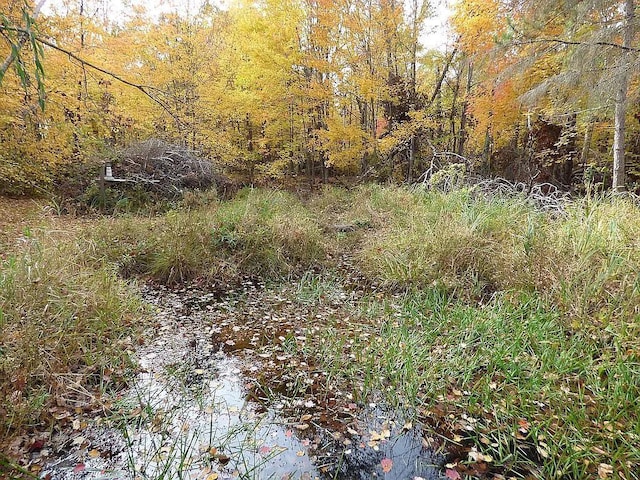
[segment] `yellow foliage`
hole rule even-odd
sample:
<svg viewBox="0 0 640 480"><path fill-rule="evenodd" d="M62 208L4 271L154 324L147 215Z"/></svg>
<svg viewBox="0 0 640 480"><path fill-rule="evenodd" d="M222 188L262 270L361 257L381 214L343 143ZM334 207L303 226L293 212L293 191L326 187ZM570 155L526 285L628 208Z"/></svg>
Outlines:
<svg viewBox="0 0 640 480"><path fill-rule="evenodd" d="M496 37L505 26L504 19L500 19L500 2L497 0L461 0L456 6L451 21L452 26L459 36L459 43L463 51L470 56L488 53L495 45Z"/></svg>
<svg viewBox="0 0 640 480"><path fill-rule="evenodd" d="M327 155L327 165L345 173L356 173L361 161L368 148L367 141L369 137L357 124L346 124L342 118L334 115L327 119L327 129L319 132L322 151Z"/></svg>

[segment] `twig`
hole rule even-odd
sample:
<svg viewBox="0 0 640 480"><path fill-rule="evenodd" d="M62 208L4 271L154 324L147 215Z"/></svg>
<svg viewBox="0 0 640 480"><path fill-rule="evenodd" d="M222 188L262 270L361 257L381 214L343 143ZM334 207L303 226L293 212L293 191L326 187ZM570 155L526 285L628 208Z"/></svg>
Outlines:
<svg viewBox="0 0 640 480"><path fill-rule="evenodd" d="M544 38L540 39L533 39L524 41L512 42L511 45L516 45L516 46L539 43L554 43L568 45L591 46L608 46L617 48L623 50L623 51L640 52L640 49L610 42L599 41L597 42L582 42L551 38Z"/></svg>

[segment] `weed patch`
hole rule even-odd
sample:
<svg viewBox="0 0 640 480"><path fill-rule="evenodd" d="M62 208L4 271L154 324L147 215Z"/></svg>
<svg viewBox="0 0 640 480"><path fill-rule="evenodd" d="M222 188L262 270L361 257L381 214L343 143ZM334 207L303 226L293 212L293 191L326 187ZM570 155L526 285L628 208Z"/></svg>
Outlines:
<svg viewBox="0 0 640 480"><path fill-rule="evenodd" d="M197 210L173 211L158 217L126 217L105 219L88 235L87 240L94 248L91 256L116 265L124 275L141 274L163 284L174 285L196 280L209 283L233 283L242 276L255 275L268 278L281 277L295 271L302 271L322 262L325 252L320 228L307 210L291 195L281 192L247 190L242 192L232 201L213 204Z"/></svg>
<svg viewBox="0 0 640 480"><path fill-rule="evenodd" d="M491 199L475 198L469 188L446 193L435 191L397 192L373 187L359 200L365 202L379 226L366 237L358 254L359 264L366 275L393 288L424 287L438 286L460 298L475 302L486 301L495 291L536 292L577 322L598 322L603 325L613 318L620 320L640 315L640 251L637 247L640 213L631 202L621 199L585 199L568 207L564 215L556 218L537 211L523 200L498 197Z"/></svg>
<svg viewBox="0 0 640 480"><path fill-rule="evenodd" d="M53 405L71 408L88 404L114 385L107 379L116 378L130 365L127 352L131 347L131 334L136 331L141 313L140 304L110 268L89 269L80 259L80 246L69 238L62 243L46 236L33 236L28 239L22 252L4 259L0 264L0 388L0 395L7 400L0 405L0 438L18 430L31 428L45 418L40 415Z"/></svg>

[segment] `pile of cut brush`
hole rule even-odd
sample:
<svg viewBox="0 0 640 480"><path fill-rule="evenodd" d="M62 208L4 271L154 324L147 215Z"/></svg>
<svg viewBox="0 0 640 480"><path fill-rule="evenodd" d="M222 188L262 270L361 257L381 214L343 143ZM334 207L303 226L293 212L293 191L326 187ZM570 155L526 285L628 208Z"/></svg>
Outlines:
<svg viewBox="0 0 640 480"><path fill-rule="evenodd" d="M441 166L434 162L429 169L420 176L417 186L421 188L434 189L447 193L462 188L470 188L476 198L490 199L495 197L510 198L522 198L536 209L554 214L561 214L572 201L571 193L551 183L529 183L497 177L486 177L481 175L470 173L468 165L469 161L461 157L465 163L454 163Z"/></svg>
<svg viewBox="0 0 640 480"><path fill-rule="evenodd" d="M146 190L155 192L167 197L179 195L186 189L207 189L219 183L220 178L215 173L213 163L208 159L204 158L196 152L184 146L173 144L157 139L151 139L130 146L121 152L115 168L117 176L142 186Z"/></svg>

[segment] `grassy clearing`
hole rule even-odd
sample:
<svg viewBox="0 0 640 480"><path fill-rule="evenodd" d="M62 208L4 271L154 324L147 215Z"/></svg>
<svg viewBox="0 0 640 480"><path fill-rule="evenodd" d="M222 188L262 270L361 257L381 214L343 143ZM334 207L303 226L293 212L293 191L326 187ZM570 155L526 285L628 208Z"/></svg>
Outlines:
<svg viewBox="0 0 640 480"><path fill-rule="evenodd" d="M35 422L43 409L74 374L82 374L86 387L99 382L101 372L115 370L125 365L124 339L135 332L139 307L118 276L143 278L174 285L191 281L225 285L247 275L276 280L303 273L295 298L305 309L329 301L336 313L313 326L304 344L290 346L291 352L326 373L326 379L363 401L382 395L388 404L409 409L457 442L491 456L491 464L518 475L548 478L636 477L640 464L640 436L637 400L640 396L640 211L627 199L585 199L567 207L563 215L553 217L538 211L521 198L482 198L467 189L445 192L364 186L351 191L328 189L305 204L285 193L246 189L230 202L212 202L151 217L125 215L91 221L77 228L74 235L44 234L24 240L12 255L5 255L0 271L0 324L1 328L0 393L13 400L4 410L3 433ZM366 291L368 282L383 287L368 297L345 295L344 286L360 281L361 272L367 281L356 288ZM314 273L320 266L334 268L326 259L352 255L354 268ZM476 461L463 466L472 474ZM334 225L350 225L354 229L336 229ZM341 275L358 273L345 282Z"/></svg>

